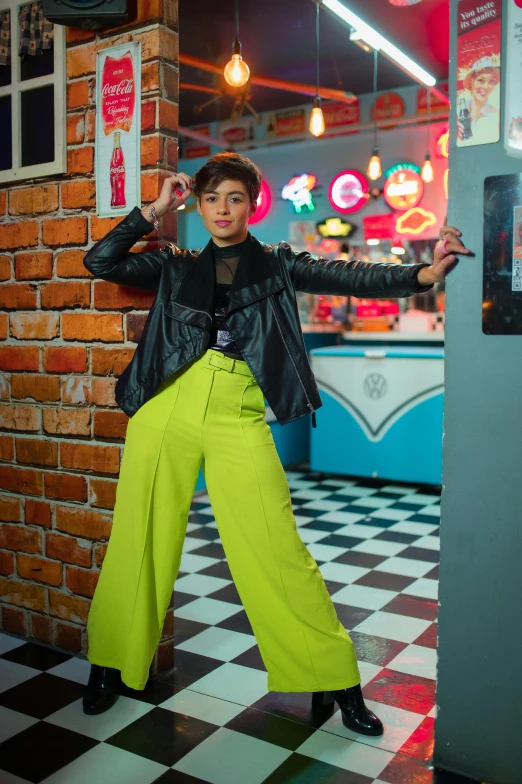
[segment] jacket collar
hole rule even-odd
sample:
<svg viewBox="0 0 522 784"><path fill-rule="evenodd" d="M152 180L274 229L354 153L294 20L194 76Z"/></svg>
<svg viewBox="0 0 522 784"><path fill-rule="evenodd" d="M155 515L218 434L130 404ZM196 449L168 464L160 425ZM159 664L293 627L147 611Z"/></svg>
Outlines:
<svg viewBox="0 0 522 784"><path fill-rule="evenodd" d="M237 268L232 282L227 313L246 306L267 297L285 287L279 271L277 257L273 252L272 247L260 242L249 233L242 250ZM170 314L183 321L207 328L211 326L214 307L215 263L211 239L199 254L193 252L189 253L190 262L178 292L173 295L169 306Z"/></svg>

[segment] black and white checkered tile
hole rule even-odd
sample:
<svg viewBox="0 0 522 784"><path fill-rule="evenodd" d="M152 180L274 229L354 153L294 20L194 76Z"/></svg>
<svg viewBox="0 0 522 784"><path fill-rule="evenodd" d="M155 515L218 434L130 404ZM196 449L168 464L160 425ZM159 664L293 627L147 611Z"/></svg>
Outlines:
<svg viewBox="0 0 522 784"><path fill-rule="evenodd" d="M374 739L354 735L343 726L339 710L322 724L311 717L311 695L267 692L265 671L252 630L233 584L207 495L194 498L175 595L176 670L150 682L142 693L123 687L117 705L101 716L85 716L80 701L90 669L87 661L3 634L0 638L0 783L45 782L49 784L128 784L210 782L214 784L284 784L471 784L467 779L431 769L435 692L439 495L429 489L327 477L297 471L288 473L299 531L322 572L341 621L350 632L359 657L366 700L387 726L383 737Z"/></svg>

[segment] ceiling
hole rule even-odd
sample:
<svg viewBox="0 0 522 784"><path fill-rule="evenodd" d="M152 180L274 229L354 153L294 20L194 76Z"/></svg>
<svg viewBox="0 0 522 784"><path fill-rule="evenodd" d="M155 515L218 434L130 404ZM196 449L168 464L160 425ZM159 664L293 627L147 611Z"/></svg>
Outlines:
<svg viewBox="0 0 522 784"><path fill-rule="evenodd" d="M239 0L240 32L244 58L253 73L315 85L315 4L310 0ZM347 6L405 52L438 79L447 78L449 54L449 0L424 0L413 6L393 6L386 0L342 0ZM235 0L179 0L180 52L224 64L230 59L235 32ZM338 88L358 94L372 91L372 56L349 41L349 28L321 7L320 20L320 86ZM211 99L212 95L190 90L180 90L180 124L185 126L229 118L234 99L226 96L199 112L195 107ZM260 112L311 102L308 96L252 85L250 95L251 104ZM411 84L412 80L382 56L379 60L378 90L385 90ZM180 81L212 87L220 87L220 76L180 64Z"/></svg>

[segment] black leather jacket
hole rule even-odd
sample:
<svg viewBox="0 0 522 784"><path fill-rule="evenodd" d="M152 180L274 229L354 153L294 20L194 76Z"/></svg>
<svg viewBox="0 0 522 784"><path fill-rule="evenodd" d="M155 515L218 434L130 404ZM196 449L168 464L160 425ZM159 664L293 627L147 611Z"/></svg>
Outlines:
<svg viewBox="0 0 522 784"><path fill-rule="evenodd" d="M285 424L319 408L322 404L306 352L294 292L365 297L406 297L429 288L419 286L417 275L423 265L402 265L348 261L332 261L313 256L306 252L294 252L288 244L268 245L250 236L239 262L232 284L226 321L246 361L280 424ZM210 241L202 251L182 250L172 246L150 252L130 253L130 248L153 228L136 206L123 221L88 251L84 259L85 267L97 278L156 292L156 296L148 316L134 356L118 380L116 387L116 400L122 410L131 417L150 398L165 379L204 353L208 346L213 310L214 284L214 260Z"/></svg>

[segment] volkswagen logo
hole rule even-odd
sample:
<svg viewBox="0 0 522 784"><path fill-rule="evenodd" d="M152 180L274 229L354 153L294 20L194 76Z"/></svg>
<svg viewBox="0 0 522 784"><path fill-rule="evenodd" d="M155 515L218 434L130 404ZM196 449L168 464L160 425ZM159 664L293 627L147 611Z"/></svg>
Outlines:
<svg viewBox="0 0 522 784"><path fill-rule="evenodd" d="M367 396L374 400L378 400L382 398L387 394L388 388L388 384L384 376L378 373L372 373L364 380L363 387Z"/></svg>

